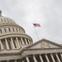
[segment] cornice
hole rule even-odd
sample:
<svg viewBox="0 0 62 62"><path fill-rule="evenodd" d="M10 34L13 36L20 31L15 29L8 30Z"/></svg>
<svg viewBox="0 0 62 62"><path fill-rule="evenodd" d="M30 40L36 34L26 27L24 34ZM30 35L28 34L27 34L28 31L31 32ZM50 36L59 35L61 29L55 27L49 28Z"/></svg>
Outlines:
<svg viewBox="0 0 62 62"><path fill-rule="evenodd" d="M62 48L46 48L42 49L26 49L22 50L21 55L24 57L28 55L32 55L41 54L47 54L51 53L49 54L54 53L62 53Z"/></svg>
<svg viewBox="0 0 62 62"><path fill-rule="evenodd" d="M0 39L11 37L24 37L30 39L32 41L33 41L31 37L30 36L26 34L16 33L11 33L13 34L9 33L11 34L2 35L1 34Z"/></svg>

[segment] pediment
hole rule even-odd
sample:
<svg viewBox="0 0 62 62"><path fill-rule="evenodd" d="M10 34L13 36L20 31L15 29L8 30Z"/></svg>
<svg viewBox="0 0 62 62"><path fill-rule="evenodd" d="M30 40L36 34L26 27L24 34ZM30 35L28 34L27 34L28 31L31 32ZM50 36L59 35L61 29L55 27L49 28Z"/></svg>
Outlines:
<svg viewBox="0 0 62 62"><path fill-rule="evenodd" d="M50 41L45 39L43 39L39 41L28 47L26 47L30 49L43 48L62 48L62 46L53 42Z"/></svg>

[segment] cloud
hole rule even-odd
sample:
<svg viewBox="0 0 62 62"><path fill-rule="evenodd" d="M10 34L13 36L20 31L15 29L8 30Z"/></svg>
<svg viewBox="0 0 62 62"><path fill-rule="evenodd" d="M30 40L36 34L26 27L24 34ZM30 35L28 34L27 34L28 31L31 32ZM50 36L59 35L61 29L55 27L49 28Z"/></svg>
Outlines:
<svg viewBox="0 0 62 62"><path fill-rule="evenodd" d="M36 35L37 34L33 32L35 32L35 28L33 28L32 23L36 23L35 22L40 24L43 26L41 28L37 29L36 30L38 34L39 38L39 39L44 38L46 38L54 41L57 40L57 42L60 41L62 41L62 37L61 39L62 35L62 28L61 30L62 26L62 0L57 1L59 0L0 0L0 9L2 9L4 15L9 17L15 20L19 25L23 26L28 34L34 38L35 37L34 41L37 40L38 40Z"/></svg>

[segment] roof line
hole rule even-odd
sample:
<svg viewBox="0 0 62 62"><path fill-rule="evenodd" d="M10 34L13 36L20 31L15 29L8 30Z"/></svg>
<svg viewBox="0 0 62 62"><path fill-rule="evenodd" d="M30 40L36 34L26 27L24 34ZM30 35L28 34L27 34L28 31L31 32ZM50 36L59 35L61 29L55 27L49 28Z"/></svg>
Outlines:
<svg viewBox="0 0 62 62"><path fill-rule="evenodd" d="M25 48L28 48L37 44L43 41L45 41L58 46L62 48L62 46L61 45L51 41L46 39L42 39L33 44Z"/></svg>

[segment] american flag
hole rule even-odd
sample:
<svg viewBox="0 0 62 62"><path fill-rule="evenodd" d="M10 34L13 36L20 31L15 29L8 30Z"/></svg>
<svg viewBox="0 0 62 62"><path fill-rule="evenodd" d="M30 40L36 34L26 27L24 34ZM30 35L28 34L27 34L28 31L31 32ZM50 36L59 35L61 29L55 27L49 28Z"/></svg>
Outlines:
<svg viewBox="0 0 62 62"><path fill-rule="evenodd" d="M33 23L33 26L36 27L41 27L41 25L37 23Z"/></svg>

